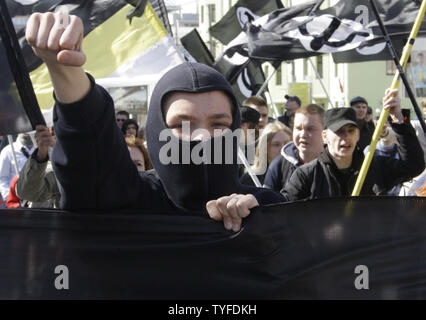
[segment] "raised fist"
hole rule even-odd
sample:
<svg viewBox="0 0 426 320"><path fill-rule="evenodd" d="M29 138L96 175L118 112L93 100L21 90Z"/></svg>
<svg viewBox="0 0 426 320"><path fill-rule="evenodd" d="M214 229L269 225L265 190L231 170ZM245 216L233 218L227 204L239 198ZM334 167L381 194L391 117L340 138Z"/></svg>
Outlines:
<svg viewBox="0 0 426 320"><path fill-rule="evenodd" d="M33 49L36 55L40 57L48 66L56 65L77 66L82 66L87 59L81 49L84 32L83 23L79 17L60 12L54 13L48 12L46 13L35 13L31 15L27 23L26 34L26 39Z"/></svg>

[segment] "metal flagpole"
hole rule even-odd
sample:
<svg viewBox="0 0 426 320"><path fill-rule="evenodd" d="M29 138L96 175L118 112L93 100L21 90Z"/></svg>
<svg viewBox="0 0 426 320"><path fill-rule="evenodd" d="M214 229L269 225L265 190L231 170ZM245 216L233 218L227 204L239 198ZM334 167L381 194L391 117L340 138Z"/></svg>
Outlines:
<svg viewBox="0 0 426 320"><path fill-rule="evenodd" d="M241 161L242 161L249 174L256 186L257 187L261 188L262 186L257 176L253 172L249 163L240 147L238 147L238 156L240 160Z"/></svg>
<svg viewBox="0 0 426 320"><path fill-rule="evenodd" d="M272 78L275 73L276 73L277 69L274 68L274 70L268 77L262 85L261 87L256 94L256 96L261 96L261 95L265 89L269 82Z"/></svg>
<svg viewBox="0 0 426 320"><path fill-rule="evenodd" d="M272 97L269 91L266 91L266 93L270 101L273 108L274 113L275 117L276 120L280 115L278 110L275 104L272 99Z"/></svg>
<svg viewBox="0 0 426 320"><path fill-rule="evenodd" d="M415 96L406 76L406 74L399 62L397 54L391 41L388 33L380 16L377 8L374 2L375 1L371 1L372 7L378 23L383 34L385 38L388 48L398 70L401 78L406 89L420 123L424 132L426 133L426 126L423 117L422 112L421 112L417 102Z"/></svg>
<svg viewBox="0 0 426 320"><path fill-rule="evenodd" d="M11 135L7 135L9 144L10 144L12 152L13 159L14 165L16 172L16 174L19 178L19 171L18 167L17 160L13 144L13 139Z"/></svg>
<svg viewBox="0 0 426 320"><path fill-rule="evenodd" d="M332 108L334 108L334 106L330 97L325 87L324 83L323 83L319 73L314 64L311 58L309 57L308 59L312 67L316 74L317 78L319 81L327 97Z"/></svg>
<svg viewBox="0 0 426 320"><path fill-rule="evenodd" d="M351 196L359 196L361 190L375 151L377 143L380 138L380 134L384 125L387 120L389 113L389 109L384 109L381 113L375 130L373 136L369 149L362 165L361 170L359 174L353 191ZM415 21L408 40L404 48L400 63L403 69L406 67L411 51L424 17L426 9L426 0L423 0L419 11ZM397 70L391 85L391 90L397 89L399 85L399 78L400 74ZM371 3L374 0L370 0Z"/></svg>
<svg viewBox="0 0 426 320"><path fill-rule="evenodd" d="M259 96L259 98L267 86L269 82L272 78L275 73L276 73L277 69L277 68L274 67L274 71L270 74L256 94L256 96ZM272 107L274 112L275 118L278 118L280 115L277 108L274 103L271 96L269 91L266 91L271 102Z"/></svg>

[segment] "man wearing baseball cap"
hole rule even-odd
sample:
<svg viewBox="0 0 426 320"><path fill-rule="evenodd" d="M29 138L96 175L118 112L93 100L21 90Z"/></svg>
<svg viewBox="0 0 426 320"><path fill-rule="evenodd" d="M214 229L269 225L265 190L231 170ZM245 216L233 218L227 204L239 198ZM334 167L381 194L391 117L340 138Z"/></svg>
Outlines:
<svg viewBox="0 0 426 320"><path fill-rule="evenodd" d="M360 137L360 131L355 110L351 108L335 108L327 111L325 115L325 129L322 134L326 147L324 152L315 160L297 169L284 189L283 192L287 199L291 201L295 200L342 196L349 196L353 189L364 158L363 154L357 144ZM424 168L423 152L413 129L409 122L405 122L401 112L400 101L397 95L397 90L387 91L383 100L385 108L389 108L393 123L392 128L395 132L400 145L401 159L396 159L380 156L374 156L361 191L361 195L381 195L394 186L420 174Z"/></svg>
<svg viewBox="0 0 426 320"><path fill-rule="evenodd" d="M281 191L288 201L344 196L349 196L351 194L364 159L364 155L357 145L360 133L357 121L356 112L351 108L337 108L328 110L325 115L325 121L322 136L326 146L324 152L316 159L296 169L285 188ZM424 170L425 164L422 150L413 128L409 122L403 119L397 90L388 89L383 100L383 108L389 109L392 120L392 128L395 132L400 145L400 159L396 159L378 155L373 157L370 167L361 191L361 195L382 195L393 186L417 176ZM246 217L250 214L250 210L246 210L250 197L239 203L239 208L235 203L235 198L241 195L231 195L217 200L231 215L241 223L241 219ZM214 215L210 214L213 219L220 220L225 214L218 209Z"/></svg>
<svg viewBox="0 0 426 320"><path fill-rule="evenodd" d="M370 122L366 119L368 112L368 103L366 99L359 96L354 98L350 101L350 105L356 113L356 119L358 126L360 130L360 138L358 144L361 150L364 150L366 146L370 144L375 128L374 123Z"/></svg>
<svg viewBox="0 0 426 320"><path fill-rule="evenodd" d="M290 128L293 129L294 116L297 109L301 108L301 101L298 96L293 96L285 95L285 98L287 101L285 105L285 113L277 118L277 119Z"/></svg>

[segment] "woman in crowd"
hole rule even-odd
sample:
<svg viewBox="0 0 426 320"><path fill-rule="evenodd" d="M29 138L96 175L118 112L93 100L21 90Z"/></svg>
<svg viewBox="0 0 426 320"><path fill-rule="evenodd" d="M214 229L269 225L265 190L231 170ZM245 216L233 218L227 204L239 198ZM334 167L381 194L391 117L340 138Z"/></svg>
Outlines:
<svg viewBox="0 0 426 320"><path fill-rule="evenodd" d="M275 121L266 125L261 133L256 151L254 164L252 167L253 172L258 178L261 184L263 184L267 169L272 160L279 155L281 150L284 145L291 141L292 134L290 129L279 121ZM254 186L254 183L248 172L241 177L241 183Z"/></svg>
<svg viewBox="0 0 426 320"><path fill-rule="evenodd" d="M150 160L147 149L144 146L142 139L138 138L131 134L126 134L125 138L130 154L131 158L137 167L138 171L146 171L152 169L151 161Z"/></svg>
<svg viewBox="0 0 426 320"><path fill-rule="evenodd" d="M139 127L135 119L128 119L126 120L125 120L122 126L122 129L121 129L124 135L132 135L136 137L137 137L138 131L139 131Z"/></svg>

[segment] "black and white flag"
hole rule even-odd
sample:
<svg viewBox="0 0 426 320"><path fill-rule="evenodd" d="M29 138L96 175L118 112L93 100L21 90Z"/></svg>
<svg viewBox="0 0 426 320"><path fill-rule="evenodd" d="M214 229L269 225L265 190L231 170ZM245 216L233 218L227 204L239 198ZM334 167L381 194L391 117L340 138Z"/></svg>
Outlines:
<svg viewBox="0 0 426 320"><path fill-rule="evenodd" d="M209 29L211 35L217 39L223 44L227 45L236 37L240 34L244 26L248 21L252 21L279 8L284 8L280 0L239 0L225 15L223 18Z"/></svg>
<svg viewBox="0 0 426 320"><path fill-rule="evenodd" d="M240 36L228 45L230 52L245 50L247 56L254 59L269 60L291 60L326 53L333 53L336 62L355 62L369 60L382 60L389 59L385 42L377 23L372 15L368 0L357 0L355 1L341 1L334 6L325 10L318 10L321 1L313 2L278 10L252 21L248 22L245 27L245 35ZM419 8L419 3L415 0L376 0L379 11L398 53L400 53L413 24ZM422 25L420 32L426 31L426 27Z"/></svg>
<svg viewBox="0 0 426 320"><path fill-rule="evenodd" d="M356 49L345 52L333 54L333 58L336 63L340 63L357 62L375 60L391 60L392 58L382 37L382 33L380 29L369 0L357 0L347 1L341 0L335 5L320 12L320 14L328 13L336 16L342 19L348 19L360 23L372 32L378 41L372 45L363 46ZM374 0L376 6L387 30L390 35L393 45L398 54L400 55L409 35L420 7L421 0ZM426 32L426 25L424 20L420 29L420 34Z"/></svg>
<svg viewBox="0 0 426 320"><path fill-rule="evenodd" d="M245 34L241 35L231 43L228 50L241 52L245 50L250 58L264 60L289 60L307 57L325 53L341 52L360 47L374 40L374 34L360 23L349 19L342 19L330 14L313 15L312 11L318 2L309 3L277 10L252 22L248 22L245 28Z"/></svg>
<svg viewBox="0 0 426 320"><path fill-rule="evenodd" d="M260 66L251 61L246 58L240 56L239 59L236 55L234 59L224 55L215 61L213 57L196 29L181 38L181 43L189 55L196 61L213 67L225 76L232 86L237 99L241 104L243 100L256 94L266 79Z"/></svg>

